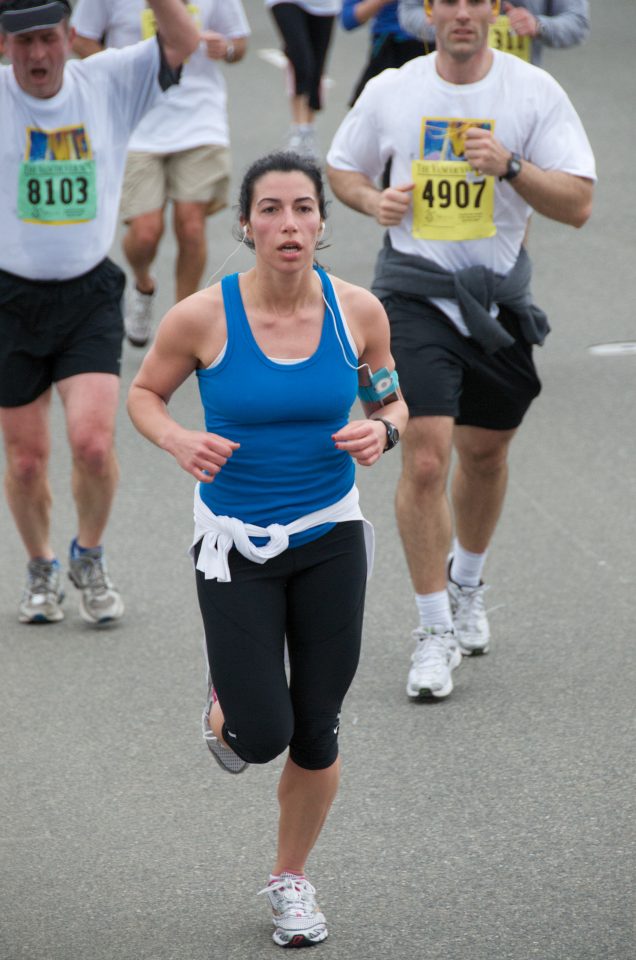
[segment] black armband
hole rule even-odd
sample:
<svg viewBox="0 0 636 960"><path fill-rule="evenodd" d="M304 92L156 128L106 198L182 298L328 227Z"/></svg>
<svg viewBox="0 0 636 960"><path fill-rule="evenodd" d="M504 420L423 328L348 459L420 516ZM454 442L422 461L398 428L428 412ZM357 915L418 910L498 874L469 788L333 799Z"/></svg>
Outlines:
<svg viewBox="0 0 636 960"><path fill-rule="evenodd" d="M182 64L175 68L171 67L166 58L161 40L158 33L156 39L159 47L160 55L160 64L158 76L158 81L161 87L164 92L172 86L176 85L180 82L182 71Z"/></svg>

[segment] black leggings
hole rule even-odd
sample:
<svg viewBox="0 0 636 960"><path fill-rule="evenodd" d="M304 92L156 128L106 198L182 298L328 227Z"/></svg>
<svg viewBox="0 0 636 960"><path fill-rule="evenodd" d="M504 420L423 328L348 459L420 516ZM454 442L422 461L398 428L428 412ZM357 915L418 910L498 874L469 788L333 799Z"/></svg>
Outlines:
<svg viewBox="0 0 636 960"><path fill-rule="evenodd" d="M362 521L338 523L332 530L312 542L288 550L260 565L246 559L234 548L229 555L231 582L206 581L203 573L196 571L197 592L204 624L211 673L225 720L222 735L240 757L251 763L266 763L289 747L293 762L306 769L325 769L338 758L337 737L341 704L354 676L359 659L366 580L366 557ZM288 684L284 663L285 636L289 650L290 676Z"/></svg>
<svg viewBox="0 0 636 960"><path fill-rule="evenodd" d="M309 107L316 111L321 110L321 81L333 28L335 16L319 16L310 14L294 3L282 2L272 7L271 11L284 44L284 51L291 64L295 78L295 95L307 95Z"/></svg>

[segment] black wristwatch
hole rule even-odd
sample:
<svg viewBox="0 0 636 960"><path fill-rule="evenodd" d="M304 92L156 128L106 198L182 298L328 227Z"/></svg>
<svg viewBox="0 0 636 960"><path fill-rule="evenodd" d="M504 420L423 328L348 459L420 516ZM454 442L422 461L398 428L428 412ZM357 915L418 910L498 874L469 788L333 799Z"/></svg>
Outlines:
<svg viewBox="0 0 636 960"><path fill-rule="evenodd" d="M398 444L400 438L399 431L395 425L389 421L383 418L375 417L376 420L383 423L386 429L387 437L386 445L383 452L387 452L393 448Z"/></svg>
<svg viewBox="0 0 636 960"><path fill-rule="evenodd" d="M506 172L501 177L500 175L499 180L503 180L510 181L517 177L521 171L522 159L520 155L515 152L511 152L511 155L508 161Z"/></svg>

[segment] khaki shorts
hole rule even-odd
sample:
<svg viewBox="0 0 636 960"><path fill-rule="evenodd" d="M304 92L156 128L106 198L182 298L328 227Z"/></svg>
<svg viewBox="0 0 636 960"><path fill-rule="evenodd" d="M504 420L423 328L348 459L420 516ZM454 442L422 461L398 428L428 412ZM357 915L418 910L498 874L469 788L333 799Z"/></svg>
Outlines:
<svg viewBox="0 0 636 960"><path fill-rule="evenodd" d="M207 216L215 213L227 205L229 189L231 160L229 147L214 145L207 145L171 154L159 154L133 151L128 153L119 215L125 223L143 214L162 209L167 201L207 203Z"/></svg>

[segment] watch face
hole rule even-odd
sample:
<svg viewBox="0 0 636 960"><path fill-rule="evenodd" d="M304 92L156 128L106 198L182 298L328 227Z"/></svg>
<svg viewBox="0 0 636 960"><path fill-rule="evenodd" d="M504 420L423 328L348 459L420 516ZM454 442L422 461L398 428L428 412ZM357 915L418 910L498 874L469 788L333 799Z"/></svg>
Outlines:
<svg viewBox="0 0 636 960"><path fill-rule="evenodd" d="M387 432L387 449L393 448L399 441L399 432L393 424L386 422Z"/></svg>
<svg viewBox="0 0 636 960"><path fill-rule="evenodd" d="M384 424L386 431L386 444L384 448L384 453L396 446L399 441L399 431L391 422L383 418L378 418L378 420Z"/></svg>
<svg viewBox="0 0 636 960"><path fill-rule="evenodd" d="M506 179L512 179L520 173L521 169L521 159L517 154L513 154L509 160L508 167L506 175Z"/></svg>

